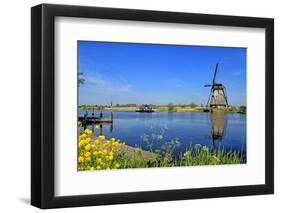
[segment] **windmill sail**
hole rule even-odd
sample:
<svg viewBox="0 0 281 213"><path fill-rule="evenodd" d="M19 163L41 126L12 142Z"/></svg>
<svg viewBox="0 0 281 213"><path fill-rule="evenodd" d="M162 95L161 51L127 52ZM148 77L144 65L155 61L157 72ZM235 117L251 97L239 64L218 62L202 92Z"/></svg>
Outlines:
<svg viewBox="0 0 281 213"><path fill-rule="evenodd" d="M213 79L214 80L212 81L214 86L215 82L215 81L218 68L218 64L217 62L214 75Z"/></svg>

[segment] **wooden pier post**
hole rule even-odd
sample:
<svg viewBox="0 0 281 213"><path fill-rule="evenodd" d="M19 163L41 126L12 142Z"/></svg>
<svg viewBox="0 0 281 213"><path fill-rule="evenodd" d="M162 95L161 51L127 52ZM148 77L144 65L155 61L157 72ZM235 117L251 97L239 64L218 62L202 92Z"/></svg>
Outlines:
<svg viewBox="0 0 281 213"><path fill-rule="evenodd" d="M111 110L109 119L112 123L113 121L113 114Z"/></svg>
<svg viewBox="0 0 281 213"><path fill-rule="evenodd" d="M100 134L98 135L103 135L103 126L104 125L100 124L100 129L99 127L100 131Z"/></svg>
<svg viewBox="0 0 281 213"><path fill-rule="evenodd" d="M84 115L85 120L88 116L88 111L86 111Z"/></svg>

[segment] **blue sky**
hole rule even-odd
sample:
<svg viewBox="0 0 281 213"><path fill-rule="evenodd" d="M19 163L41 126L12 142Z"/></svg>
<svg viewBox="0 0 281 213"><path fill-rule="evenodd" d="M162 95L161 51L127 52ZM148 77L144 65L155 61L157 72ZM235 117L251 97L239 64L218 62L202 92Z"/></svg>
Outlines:
<svg viewBox="0 0 281 213"><path fill-rule="evenodd" d="M79 105L85 104L102 105L109 105L111 101L115 104L126 104L130 103L143 104L188 104L192 102L198 104L206 104L211 89L203 86L212 82L216 63L219 63L218 72L216 82L224 84L226 88L228 97L229 104L237 106L242 105L246 105L246 48L240 48L209 47L195 46L186 46L147 44L142 44L82 41L78 41L78 71L83 73L85 79L85 83L79 87Z"/></svg>

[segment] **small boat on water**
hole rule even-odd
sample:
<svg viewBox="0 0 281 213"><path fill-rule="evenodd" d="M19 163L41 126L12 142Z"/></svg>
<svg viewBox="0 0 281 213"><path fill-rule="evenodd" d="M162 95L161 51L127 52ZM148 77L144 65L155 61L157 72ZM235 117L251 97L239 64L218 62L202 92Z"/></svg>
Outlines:
<svg viewBox="0 0 281 213"><path fill-rule="evenodd" d="M147 105L143 105L141 106L137 109L136 108L135 112L150 113L155 112L155 111L156 110L152 109L153 108Z"/></svg>
<svg viewBox="0 0 281 213"><path fill-rule="evenodd" d="M138 112L151 113L156 111L152 109L147 110L143 109L139 109L135 110L135 112Z"/></svg>

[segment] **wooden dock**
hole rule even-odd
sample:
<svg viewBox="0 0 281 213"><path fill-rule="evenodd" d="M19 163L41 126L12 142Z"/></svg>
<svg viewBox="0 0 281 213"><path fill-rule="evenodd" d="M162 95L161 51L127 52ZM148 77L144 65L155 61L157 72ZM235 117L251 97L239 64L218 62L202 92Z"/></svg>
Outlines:
<svg viewBox="0 0 281 213"><path fill-rule="evenodd" d="M99 116L99 117L94 116L92 115L93 116L88 116L88 113L85 113L84 116L79 116L78 118L78 122L79 120L82 124L82 126L92 125L99 124L112 124L113 122L113 114L111 111L109 118L103 118L103 113L101 112Z"/></svg>
<svg viewBox="0 0 281 213"><path fill-rule="evenodd" d="M109 118L105 119L104 117L103 119L103 114L104 113L100 112L98 117L94 115L94 113L93 112L91 116L88 116L88 112L87 112L83 115L85 116L78 116L78 121L80 121L82 125L82 126L85 130L87 127L88 126L92 126L92 130L93 130L95 125L98 125L99 129L99 135L103 135L103 125L108 125L109 127L109 131L112 132L113 130L113 114L114 113L110 112Z"/></svg>
<svg viewBox="0 0 281 213"><path fill-rule="evenodd" d="M82 125L84 124L89 125L97 124L106 123L113 123L113 120L111 119L102 119L94 117L86 117L88 118L83 117L79 117L78 120L79 121L83 124Z"/></svg>

